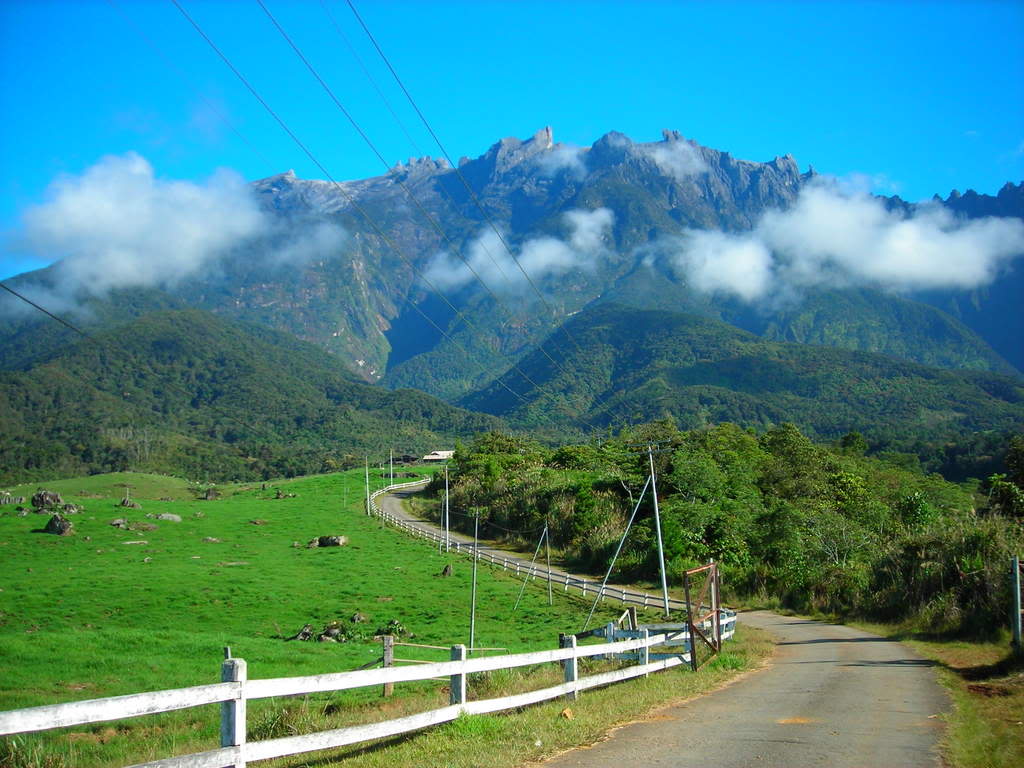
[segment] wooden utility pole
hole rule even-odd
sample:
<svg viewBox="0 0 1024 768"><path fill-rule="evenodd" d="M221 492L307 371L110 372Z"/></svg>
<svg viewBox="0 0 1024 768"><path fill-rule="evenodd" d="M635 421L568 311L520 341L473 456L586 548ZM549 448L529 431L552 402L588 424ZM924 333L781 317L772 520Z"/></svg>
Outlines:
<svg viewBox="0 0 1024 768"><path fill-rule="evenodd" d="M450 549L450 517L449 494L449 486L448 467L446 462L444 467L445 487L444 512L444 519L443 523L445 538L445 550L447 553Z"/></svg>

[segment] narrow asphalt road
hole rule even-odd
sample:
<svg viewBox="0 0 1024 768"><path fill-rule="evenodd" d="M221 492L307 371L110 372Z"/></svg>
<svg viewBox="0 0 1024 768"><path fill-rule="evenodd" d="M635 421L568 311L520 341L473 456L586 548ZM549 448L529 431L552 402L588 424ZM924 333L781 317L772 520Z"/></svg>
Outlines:
<svg viewBox="0 0 1024 768"><path fill-rule="evenodd" d="M941 767L938 747L943 722L940 715L951 707L948 697L936 680L932 663L917 656L906 646L853 628L762 612L741 613L739 623L763 628L777 638L777 650L771 664L718 691L660 711L647 720L621 727L595 746L568 751L542 764L547 768L621 768L626 765L732 768L755 766L816 766L888 768L902 766Z"/></svg>
<svg viewBox="0 0 1024 768"><path fill-rule="evenodd" d="M943 723L941 716L952 704L936 679L933 662L922 659L906 646L851 627L757 611L741 613L739 623L767 630L776 640L777 650L769 665L718 691L660 711L645 720L614 730L608 738L590 747L572 750L542 763L547 768L620 768L633 765L717 768L832 766L839 768L941 767L938 749ZM431 524L408 515L400 501L418 489L380 497L381 508L426 530L438 530ZM452 532L452 536L471 543L472 538ZM518 556L494 549L510 559ZM530 559L521 555L517 559L528 564Z"/></svg>

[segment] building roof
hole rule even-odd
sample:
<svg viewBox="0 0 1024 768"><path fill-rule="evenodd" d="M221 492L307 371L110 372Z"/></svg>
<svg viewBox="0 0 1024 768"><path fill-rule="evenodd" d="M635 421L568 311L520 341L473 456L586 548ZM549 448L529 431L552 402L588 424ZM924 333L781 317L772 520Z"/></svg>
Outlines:
<svg viewBox="0 0 1024 768"><path fill-rule="evenodd" d="M422 461L445 461L450 460L453 456L455 450L444 450L440 451L434 451L422 457Z"/></svg>

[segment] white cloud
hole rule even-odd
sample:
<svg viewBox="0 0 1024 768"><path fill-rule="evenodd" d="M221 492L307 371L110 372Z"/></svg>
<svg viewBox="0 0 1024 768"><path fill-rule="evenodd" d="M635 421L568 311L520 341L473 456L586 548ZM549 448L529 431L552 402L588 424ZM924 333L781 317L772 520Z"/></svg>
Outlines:
<svg viewBox="0 0 1024 768"><path fill-rule="evenodd" d="M345 236L340 228L322 221L295 232L279 219L261 209L255 195L239 175L222 169L203 183L158 179L151 165L137 153L106 157L80 175L61 176L50 185L47 201L26 211L17 243L20 250L47 261L57 260L53 293L68 297L84 293L98 295L115 288L171 285L196 275L230 252L245 246L251 249L245 257L265 264L296 264L337 251Z"/></svg>
<svg viewBox="0 0 1024 768"><path fill-rule="evenodd" d="M679 181L707 171L708 166L692 144L683 140L668 140L664 142L644 146L648 153L657 166L667 175Z"/></svg>
<svg viewBox="0 0 1024 768"><path fill-rule="evenodd" d="M601 208L591 211L579 209L566 212L562 217L571 229L570 243L574 251L584 254L598 252L606 247L604 242L610 233L614 222L614 214L609 208Z"/></svg>
<svg viewBox="0 0 1024 768"><path fill-rule="evenodd" d="M669 246L671 262L695 287L706 292L728 292L752 302L772 292L818 286L872 285L892 290L967 289L990 283L1013 258L1024 253L1024 223L1014 218L989 218L965 221L956 219L949 211L937 205L920 206L910 217L886 209L882 202L861 191L845 190L834 184L820 183L804 187L792 209L766 212L750 233L689 232L688 237Z"/></svg>
<svg viewBox="0 0 1024 768"><path fill-rule="evenodd" d="M523 293L528 286L523 270L534 281L580 268L586 268L607 251L605 240L609 237L614 220L614 214L606 207L592 211L576 210L565 212L563 220L569 231L567 240L549 236L530 239L522 244L517 255L518 267L493 230L484 230L466 249L465 261L447 252L441 252L432 259L424 272L425 279L440 290L460 288L474 281L473 272L495 293Z"/></svg>
<svg viewBox="0 0 1024 768"><path fill-rule="evenodd" d="M560 144L549 150L536 155L536 163L541 176L553 177L563 170L576 179L581 179L586 176L585 149L569 145Z"/></svg>
<svg viewBox="0 0 1024 768"><path fill-rule="evenodd" d="M772 256L764 244L754 237L738 237L715 231L691 231L683 242L677 256L676 266L686 274L692 286L705 293L720 293L733 294L744 300L753 301L764 295L772 281Z"/></svg>

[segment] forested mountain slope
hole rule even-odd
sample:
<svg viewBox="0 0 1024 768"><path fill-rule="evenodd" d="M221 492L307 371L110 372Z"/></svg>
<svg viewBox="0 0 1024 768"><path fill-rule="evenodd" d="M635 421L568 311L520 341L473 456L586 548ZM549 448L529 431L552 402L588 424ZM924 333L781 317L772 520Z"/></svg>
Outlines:
<svg viewBox="0 0 1024 768"><path fill-rule="evenodd" d="M641 310L603 303L574 316L568 325L580 348L561 343L565 363L558 367L538 352L524 358L518 366L530 381L514 370L502 375L500 382L463 398L464 407L501 415L517 423L539 425L556 419L581 429L670 418L682 428L695 428L727 421L760 429L791 421L815 439L832 439L855 428L875 446L906 448L985 430L1007 430L1024 426L1024 381L987 372L948 371L881 355L806 344L770 342L719 321L687 314Z"/></svg>
<svg viewBox="0 0 1024 768"><path fill-rule="evenodd" d="M83 338L24 370L0 373L0 419L4 436L0 453L1 481L126 469L162 471L198 480L242 478L309 473L363 461L364 452L399 451L426 452L502 423L493 417L468 413L415 390L388 391L339 372L320 349L281 333L255 327L244 327L199 310L159 311L96 336L98 343Z"/></svg>

